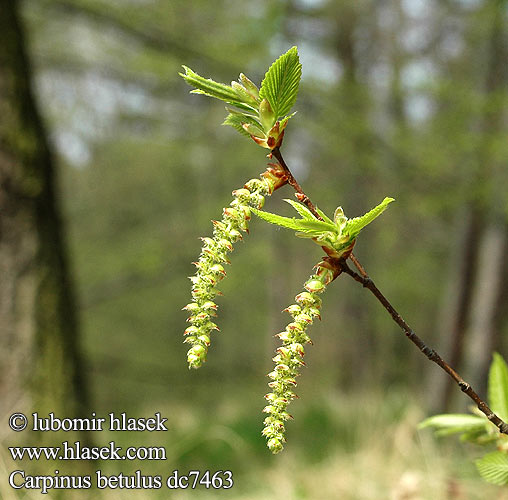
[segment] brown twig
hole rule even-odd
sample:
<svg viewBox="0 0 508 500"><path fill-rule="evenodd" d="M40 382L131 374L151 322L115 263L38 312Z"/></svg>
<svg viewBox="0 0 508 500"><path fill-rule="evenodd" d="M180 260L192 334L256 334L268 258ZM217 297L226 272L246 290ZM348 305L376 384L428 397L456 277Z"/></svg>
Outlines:
<svg viewBox="0 0 508 500"><path fill-rule="evenodd" d="M476 404L479 410L484 413L491 422L504 434L508 434L508 425L495 414L473 389L447 362L443 360L435 350L427 346L421 338L417 336L408 324L395 309L365 272L365 276L359 274L352 270L347 264L344 259L342 262L342 271L370 290L404 332L410 341L412 341L427 358L435 363L439 366L457 383L461 390L471 398Z"/></svg>
<svg viewBox="0 0 508 500"><path fill-rule="evenodd" d="M286 173L288 177L288 183L293 187L297 194L297 199L301 202L306 205L316 218L322 221L322 217L318 213L315 206L310 199L304 192L300 185L295 178L288 167L283 158L278 147L272 150L272 155L277 159L279 163Z"/></svg>
<svg viewBox="0 0 508 500"><path fill-rule="evenodd" d="M428 347L420 337L418 337L408 324L395 309L388 300L376 286L369 276L365 269L355 256L351 253L349 257L359 272L358 274L350 268L344 258L337 263L340 267L342 271L350 276L356 281L362 284L364 288L368 288L390 315L395 322L402 330L411 342L413 342L427 358L437 364L442 369L457 383L461 390L473 400L479 409L499 430L502 434L508 434L508 424L498 417L478 395L468 383L445 361L441 357L435 350ZM305 204L309 209L317 218L321 219L316 210L315 206L310 199L305 193L290 171L281 154L279 148L275 148L272 153L275 157L288 176L288 182L296 191L298 200Z"/></svg>

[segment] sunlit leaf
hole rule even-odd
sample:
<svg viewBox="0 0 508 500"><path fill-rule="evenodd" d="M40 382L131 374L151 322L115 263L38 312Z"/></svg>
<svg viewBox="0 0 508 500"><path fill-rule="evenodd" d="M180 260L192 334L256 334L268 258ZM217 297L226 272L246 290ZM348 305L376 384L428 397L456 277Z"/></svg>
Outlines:
<svg viewBox="0 0 508 500"><path fill-rule="evenodd" d="M485 418L476 415L460 414L440 414L428 418L419 424L419 429L430 427L436 429L438 435L444 435L462 432L467 432L480 429L485 428Z"/></svg>
<svg viewBox="0 0 508 500"><path fill-rule="evenodd" d="M300 214L302 218L312 220L312 219L316 219L315 217L309 209L303 205L293 200L289 199L284 199L284 201L288 203Z"/></svg>
<svg viewBox="0 0 508 500"><path fill-rule="evenodd" d="M493 411L502 419L506 421L508 418L508 367L502 356L495 352L493 355L493 361L490 366L488 384L488 395L489 403Z"/></svg>
<svg viewBox="0 0 508 500"><path fill-rule="evenodd" d="M476 466L482 478L491 483L498 485L504 485L508 484L508 455L504 452L498 451L494 451L475 461Z"/></svg>
<svg viewBox="0 0 508 500"><path fill-rule="evenodd" d="M222 124L223 125L228 125L232 127L236 130L241 134L250 137L250 135L243 127L243 123L246 123L245 122L240 115L229 113L228 115Z"/></svg>
<svg viewBox="0 0 508 500"><path fill-rule="evenodd" d="M219 99L247 111L253 111L254 109L250 104L250 102L242 102L242 99L236 91L226 84L216 82L213 80L202 77L186 66L183 66L186 74L180 73L178 74L191 86L196 88L190 93L200 94Z"/></svg>
<svg viewBox="0 0 508 500"><path fill-rule="evenodd" d="M261 85L260 94L261 99L265 98L269 102L277 118L281 117L289 113L296 100L301 74L301 66L296 46L290 49L290 50L278 58L271 66L267 72Z"/></svg>
<svg viewBox="0 0 508 500"><path fill-rule="evenodd" d="M328 217L325 213L316 206L316 208L315 206L316 211L324 221L330 224L334 224L333 220Z"/></svg>
<svg viewBox="0 0 508 500"><path fill-rule="evenodd" d="M381 203L361 217L358 217L348 220L345 227L344 232L349 235L354 237L367 225L380 215L394 199L392 198L386 197Z"/></svg>
<svg viewBox="0 0 508 500"><path fill-rule="evenodd" d="M290 218L281 216L252 208L251 210L259 217L269 223L297 231L302 231L302 228L300 224L300 220L294 218Z"/></svg>

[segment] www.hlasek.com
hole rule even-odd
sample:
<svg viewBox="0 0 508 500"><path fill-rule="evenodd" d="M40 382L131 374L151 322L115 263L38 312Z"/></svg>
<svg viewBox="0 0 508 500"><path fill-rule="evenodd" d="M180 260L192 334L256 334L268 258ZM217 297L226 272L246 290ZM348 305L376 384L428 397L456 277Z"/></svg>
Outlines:
<svg viewBox="0 0 508 500"><path fill-rule="evenodd" d="M169 476L145 475L141 470L136 470L134 474L105 475L101 470L96 470L94 475L66 475L57 469L47 475L32 475L19 468L9 473L9 484L14 489L40 490L43 495L54 489L89 489L95 487L99 489L158 489L165 487L172 489L194 489L200 487L218 489L230 489L233 485L233 474L230 470L208 471L192 470L183 475L176 469ZM107 418L98 417L93 412L91 418L60 418L51 413L46 416L41 416L37 413L32 413L30 418L22 413L13 413L9 419L9 426L13 431L20 432L26 429L35 432L81 432L109 430L123 432L161 432L168 431L166 426L167 418L163 418L159 412L149 418L130 418L124 413L117 415L110 413ZM143 461L166 460L166 450L163 446L153 447L140 446L124 448L117 446L113 440L106 446L85 446L79 441L71 442L67 440L55 447L13 446L7 447L13 461L19 461L26 459L33 461L45 460L49 461L106 460L139 460Z"/></svg>

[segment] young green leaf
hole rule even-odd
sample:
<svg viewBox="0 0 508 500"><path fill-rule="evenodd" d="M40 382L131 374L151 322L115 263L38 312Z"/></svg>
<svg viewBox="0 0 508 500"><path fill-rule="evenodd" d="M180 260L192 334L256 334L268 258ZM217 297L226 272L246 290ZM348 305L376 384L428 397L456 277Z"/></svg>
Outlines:
<svg viewBox="0 0 508 500"><path fill-rule="evenodd" d="M323 221L316 219L308 220L310 219L300 219L298 220L303 231L310 232L314 232L319 234L329 232L336 232L337 228L333 225L331 225Z"/></svg>
<svg viewBox="0 0 508 500"><path fill-rule="evenodd" d="M231 81L231 86L238 96L240 101L247 103L252 106L257 108L258 104L255 98L246 90L244 86L239 83L235 81Z"/></svg>
<svg viewBox="0 0 508 500"><path fill-rule="evenodd" d="M186 66L183 66L186 74L180 73L178 74L191 86L196 88L190 93L200 94L219 99L247 111L256 111L248 100L244 101L234 89L227 85L202 77Z"/></svg>
<svg viewBox="0 0 508 500"><path fill-rule="evenodd" d="M315 219L314 220L290 218L281 216L252 208L251 210L259 217L269 223L300 232L305 234L306 237L315 237L325 232L334 230L335 228L329 224Z"/></svg>
<svg viewBox="0 0 508 500"><path fill-rule="evenodd" d="M238 95L232 88L224 84L216 82L211 79L205 79L186 66L182 66L186 74L180 73L178 74L190 85L212 97L228 101L234 100L238 101Z"/></svg>
<svg viewBox="0 0 508 500"><path fill-rule="evenodd" d="M232 113L230 112L222 124L223 125L228 125L232 127L237 130L241 134L250 137L250 135L243 127L244 120L241 114L237 113Z"/></svg>
<svg viewBox="0 0 508 500"><path fill-rule="evenodd" d="M254 116L236 111L230 108L226 107L226 109L229 113L222 125L228 125L234 128L243 135L248 136L252 135L242 126L245 124L251 125L258 128L261 133L261 126L258 120Z"/></svg>
<svg viewBox="0 0 508 500"><path fill-rule="evenodd" d="M301 220L281 216L267 212L251 208L252 212L262 219L269 223L297 231L302 231L304 230L301 225Z"/></svg>
<svg viewBox="0 0 508 500"><path fill-rule="evenodd" d="M297 114L297 112L294 112L286 116L280 120L280 129L283 130L285 129L290 118L291 118Z"/></svg>
<svg viewBox="0 0 508 500"><path fill-rule="evenodd" d="M312 238L319 246L324 246L333 252L328 254L340 257L351 246L361 229L383 212L386 207L393 199L391 198L385 198L383 202L365 215L361 217L349 220L345 217L341 208L337 209L333 221L329 218L321 211L318 212L323 220L316 218L312 212L305 206L292 200L284 200L292 205L302 218L300 219L283 217L254 209L254 213L267 222L298 231L296 236L307 238Z"/></svg>
<svg viewBox="0 0 508 500"><path fill-rule="evenodd" d="M362 229L380 215L394 199L392 198L386 197L380 204L365 214L365 215L348 220L345 227L344 232L352 237L356 237Z"/></svg>
<svg viewBox="0 0 508 500"><path fill-rule="evenodd" d="M316 211L324 221L330 224L334 224L333 220L328 217L325 213L316 206L315 209Z"/></svg>
<svg viewBox="0 0 508 500"><path fill-rule="evenodd" d="M261 86L259 95L261 99L265 98L270 104L277 118L288 114L296 100L301 74L301 65L299 61L298 51L296 47L292 47L290 50L278 58L271 66L267 72Z"/></svg>
<svg viewBox="0 0 508 500"><path fill-rule="evenodd" d="M315 220L316 218L308 208L301 204L293 200L289 199L284 199L284 201L288 203L299 213L302 218L310 220ZM334 223L330 221L330 223L332 223L333 224Z"/></svg>
<svg viewBox="0 0 508 500"><path fill-rule="evenodd" d="M485 429L486 419L480 416L464 414L443 414L430 417L426 419L418 425L419 429L430 427L434 428L437 434L441 436L456 433L468 432Z"/></svg>
<svg viewBox="0 0 508 500"><path fill-rule="evenodd" d="M506 420L508 419L508 367L501 355L496 352L493 355L493 361L490 366L488 382L488 397L489 403L492 409L501 419Z"/></svg>
<svg viewBox="0 0 508 500"><path fill-rule="evenodd" d="M485 456L480 459L476 460L475 464L482 478L491 483L498 485L504 485L508 484L508 456L505 452L499 451L495 451L485 455Z"/></svg>
<svg viewBox="0 0 508 500"><path fill-rule="evenodd" d="M257 100L259 100L259 90L255 84L244 74L240 72L239 79L248 92Z"/></svg>

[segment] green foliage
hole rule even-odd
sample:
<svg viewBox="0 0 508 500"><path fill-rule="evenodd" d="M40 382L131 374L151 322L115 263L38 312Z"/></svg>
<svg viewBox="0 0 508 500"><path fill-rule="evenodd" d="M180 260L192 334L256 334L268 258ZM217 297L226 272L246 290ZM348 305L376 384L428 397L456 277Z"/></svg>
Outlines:
<svg viewBox="0 0 508 500"><path fill-rule="evenodd" d="M375 207L367 213L362 216L355 218L351 219L347 221L345 230L351 237L356 237L363 228L369 224L383 212L387 207L394 199L392 198L386 197L379 205Z"/></svg>
<svg viewBox="0 0 508 500"><path fill-rule="evenodd" d="M289 203L302 215L302 219L291 218L285 217L259 210L252 210L256 215L267 222L282 227L298 231L306 237L317 237L328 231L336 232L336 225L322 221L314 217L312 213L304 206L292 200L286 199L284 201Z"/></svg>
<svg viewBox="0 0 508 500"><path fill-rule="evenodd" d="M259 95L268 101L276 117L282 117L287 115L296 101L302 68L296 47L294 46L287 52L279 57L271 66L267 72L261 86Z"/></svg>
<svg viewBox="0 0 508 500"><path fill-rule="evenodd" d="M478 470L483 479L494 484L501 485L508 484L508 440L505 434L498 433L484 415L452 414L443 414L433 416L420 423L419 428L425 428L430 427L435 429L435 435L443 436L460 433L462 441L469 441L481 445L495 443L499 450L487 454L475 462ZM488 388L489 404L491 408L500 418L505 419L508 406L508 366L502 357L498 353L494 353L489 373Z"/></svg>
<svg viewBox="0 0 508 500"><path fill-rule="evenodd" d="M508 484L508 456L506 452L494 451L475 461L476 466L482 478L491 483L498 485L504 485Z"/></svg>
<svg viewBox="0 0 508 500"><path fill-rule="evenodd" d="M243 125L248 124L260 128L261 128L261 124L252 116L244 114L229 110L230 112L222 124L231 126L237 130L240 134L247 136L251 135Z"/></svg>
<svg viewBox="0 0 508 500"><path fill-rule="evenodd" d="M249 110L251 109L250 102L233 89L233 88L222 83L218 83L211 79L205 79L184 65L185 74L179 73L180 76L190 85L196 87L196 90L191 91L191 93L204 95L216 98L226 102L242 109Z"/></svg>
<svg viewBox="0 0 508 500"><path fill-rule="evenodd" d="M431 427L436 429L436 435L442 436L457 433L476 431L485 429L487 423L484 417L474 415L460 414L443 414L433 416L427 419L419 425L419 428L424 428Z"/></svg>
<svg viewBox="0 0 508 500"><path fill-rule="evenodd" d="M231 126L241 134L249 136L259 145L269 149L273 149L281 145L285 129L289 120L294 114L286 116L296 101L301 74L301 67L296 46L292 47L289 51L278 58L269 68L262 83L261 90L247 77L241 72L237 83L233 81L230 86L203 77L184 65L185 73L178 73L189 85L196 88L191 93L199 94L219 99L243 111L235 111L228 108L229 113L223 124Z"/></svg>
<svg viewBox="0 0 508 500"><path fill-rule="evenodd" d="M380 215L394 199L387 197L377 206L363 216L351 219L347 219L344 215L341 207L337 207L333 221L320 210L315 209L323 220L316 218L312 212L302 204L286 199L299 214L301 218L289 218L255 209L252 210L257 216L269 223L297 231L296 236L310 238L321 246L325 246L335 258L341 257L352 244L362 229Z"/></svg>
<svg viewBox="0 0 508 500"><path fill-rule="evenodd" d="M490 367L489 373L488 398L491 409L503 420L508 420L508 367L501 355L495 352L493 355L493 361Z"/></svg>

